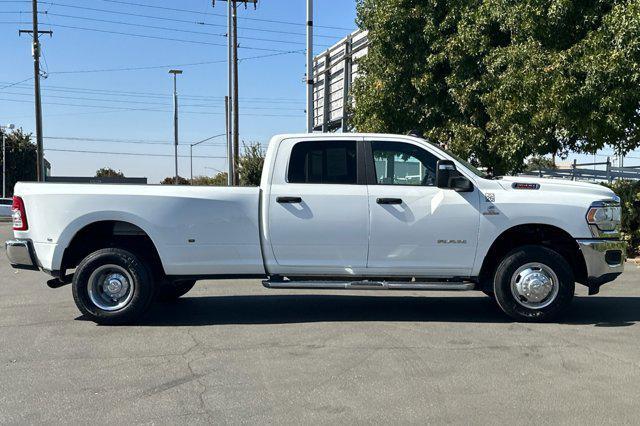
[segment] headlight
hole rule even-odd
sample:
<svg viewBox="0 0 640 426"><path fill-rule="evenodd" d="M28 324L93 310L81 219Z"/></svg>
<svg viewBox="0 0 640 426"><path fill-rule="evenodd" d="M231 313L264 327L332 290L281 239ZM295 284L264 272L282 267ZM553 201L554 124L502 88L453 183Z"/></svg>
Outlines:
<svg viewBox="0 0 640 426"><path fill-rule="evenodd" d="M615 200L603 200L592 203L586 215L586 219L591 228L592 233L594 237L611 236L618 233L620 229L621 215L621 210L619 201Z"/></svg>

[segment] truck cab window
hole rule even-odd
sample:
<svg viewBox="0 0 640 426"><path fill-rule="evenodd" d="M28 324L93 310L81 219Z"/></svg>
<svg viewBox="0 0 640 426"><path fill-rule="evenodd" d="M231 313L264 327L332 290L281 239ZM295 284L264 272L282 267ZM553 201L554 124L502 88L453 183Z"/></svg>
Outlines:
<svg viewBox="0 0 640 426"><path fill-rule="evenodd" d="M357 184L357 154L355 141L333 141L329 142L321 141L299 142L292 148L288 170L288 183Z"/></svg>
<svg viewBox="0 0 640 426"><path fill-rule="evenodd" d="M435 179L436 165L438 158L427 151L417 146L411 144L394 142L375 141L371 143L375 166L377 183L381 185L400 185L423 186L435 186Z"/></svg>

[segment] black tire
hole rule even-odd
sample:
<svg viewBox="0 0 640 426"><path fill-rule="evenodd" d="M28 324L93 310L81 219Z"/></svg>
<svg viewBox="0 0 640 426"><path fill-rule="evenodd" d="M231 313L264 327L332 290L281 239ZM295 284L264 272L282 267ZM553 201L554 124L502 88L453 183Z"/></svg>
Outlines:
<svg viewBox="0 0 640 426"><path fill-rule="evenodd" d="M169 302L174 301L189 292L194 286L196 282L195 280L182 280L172 282L168 281L164 281L158 286L156 295L158 300L165 302Z"/></svg>
<svg viewBox="0 0 640 426"><path fill-rule="evenodd" d="M508 315L517 321L526 322L543 322L552 320L562 313L570 304L574 296L575 284L572 269L568 262L558 253L548 248L541 246L528 245L517 248L506 255L497 267L494 279L494 289L495 299L500 308ZM512 290L512 277L516 283L523 275L516 274L520 268L526 267L529 263L540 265L549 269L557 277L557 292L554 297L553 292L537 303L529 301L523 296L517 299ZM539 307L531 308L525 304L538 304Z"/></svg>
<svg viewBox="0 0 640 426"><path fill-rule="evenodd" d="M490 298L495 300L495 295L492 291L486 290L482 290L482 291L486 296L490 297Z"/></svg>
<svg viewBox="0 0 640 426"><path fill-rule="evenodd" d="M75 303L84 316L97 323L107 325L132 323L146 311L154 294L154 284L150 270L137 256L127 250L116 248L107 248L93 252L83 259L77 267L73 277L72 288ZM113 301L115 306L106 306L111 301L107 301L108 297L96 290L89 291L90 282L98 282L94 277L101 277L114 271L124 276L128 286L128 290L121 300L122 306ZM107 308L102 309L101 304Z"/></svg>

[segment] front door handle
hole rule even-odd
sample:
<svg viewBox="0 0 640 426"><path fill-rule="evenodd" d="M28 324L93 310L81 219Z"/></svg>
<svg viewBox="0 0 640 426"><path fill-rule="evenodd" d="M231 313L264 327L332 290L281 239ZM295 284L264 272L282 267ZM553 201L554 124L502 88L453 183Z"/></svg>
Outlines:
<svg viewBox="0 0 640 426"><path fill-rule="evenodd" d="M300 203L302 202L302 198L300 197L280 196L276 198L276 201L279 203Z"/></svg>
<svg viewBox="0 0 640 426"><path fill-rule="evenodd" d="M398 198L377 198L376 202L379 204L388 205L392 204L399 205L397 204L402 204L402 199Z"/></svg>

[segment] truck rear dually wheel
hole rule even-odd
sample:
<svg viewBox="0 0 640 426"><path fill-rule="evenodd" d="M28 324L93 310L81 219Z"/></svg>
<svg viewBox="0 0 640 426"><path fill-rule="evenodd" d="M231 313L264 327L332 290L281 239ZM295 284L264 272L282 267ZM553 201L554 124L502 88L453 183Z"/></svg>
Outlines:
<svg viewBox="0 0 640 426"><path fill-rule="evenodd" d="M558 253L548 248L541 246L528 245L517 248L506 255L497 267L494 279L494 292L496 301L503 311L517 321L530 322L540 322L552 320L564 311L573 299L575 287L574 279L571 267L565 259Z"/></svg>
<svg viewBox="0 0 640 426"><path fill-rule="evenodd" d="M107 248L93 252L83 259L77 267L73 279L72 287L74 300L79 310L89 319L100 324L119 324L132 322L145 312L154 294L154 286L150 271L144 263L136 256L127 250L116 248Z"/></svg>

